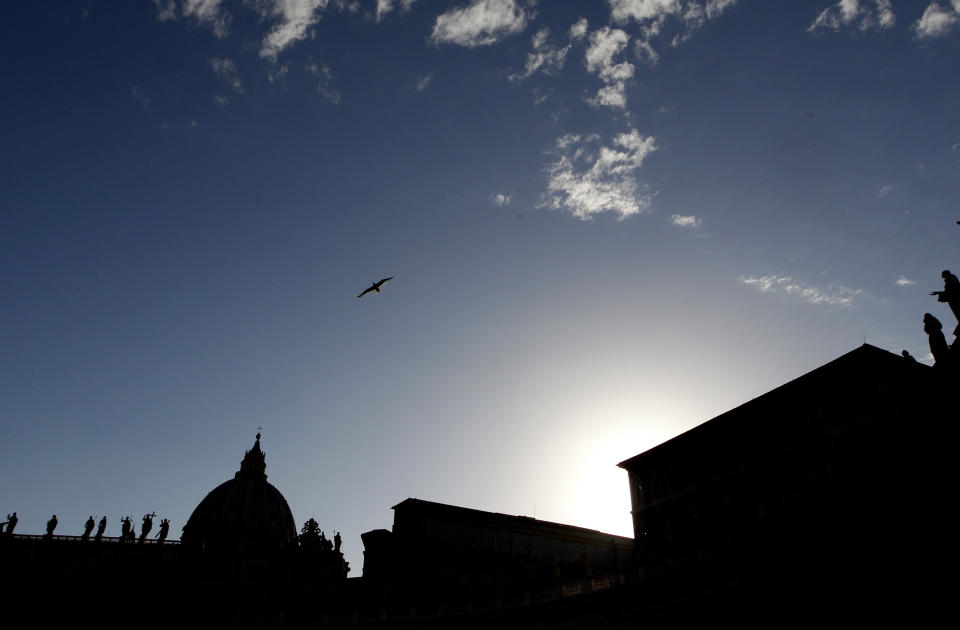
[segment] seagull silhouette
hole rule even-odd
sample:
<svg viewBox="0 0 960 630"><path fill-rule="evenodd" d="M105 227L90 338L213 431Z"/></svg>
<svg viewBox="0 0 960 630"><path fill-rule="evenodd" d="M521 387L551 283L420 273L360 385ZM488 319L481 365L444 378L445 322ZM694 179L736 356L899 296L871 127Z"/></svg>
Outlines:
<svg viewBox="0 0 960 630"><path fill-rule="evenodd" d="M376 282L372 284L369 288L365 289L362 293L357 296L358 298L362 297L368 293L372 292L381 293L381 286L394 277L387 277Z"/></svg>

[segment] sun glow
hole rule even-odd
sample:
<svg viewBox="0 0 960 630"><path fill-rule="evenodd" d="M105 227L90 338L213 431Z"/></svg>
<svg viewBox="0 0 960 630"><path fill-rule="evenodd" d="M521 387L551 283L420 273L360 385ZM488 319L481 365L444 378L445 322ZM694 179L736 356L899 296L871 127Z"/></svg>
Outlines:
<svg viewBox="0 0 960 630"><path fill-rule="evenodd" d="M632 536L633 530L627 472L617 466L619 462L652 448L687 428L685 421L678 417L677 409L666 401L657 402L632 400L617 402L606 401L593 407L588 417L580 418L576 424L577 429L566 434L564 448L566 465L562 475L564 492L562 509L564 522L623 536Z"/></svg>

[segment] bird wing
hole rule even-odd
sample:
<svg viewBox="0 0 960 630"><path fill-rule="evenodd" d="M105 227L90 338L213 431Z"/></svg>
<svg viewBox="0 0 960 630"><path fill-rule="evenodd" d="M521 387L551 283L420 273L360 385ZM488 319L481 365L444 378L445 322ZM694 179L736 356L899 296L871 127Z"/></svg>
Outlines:
<svg viewBox="0 0 960 630"><path fill-rule="evenodd" d="M376 284L377 287L379 287L386 283L388 281L393 279L393 277L389 277L382 279L378 282Z"/></svg>
<svg viewBox="0 0 960 630"><path fill-rule="evenodd" d="M373 285L363 291L363 292L356 297L360 298L365 295L370 292L374 290L374 289Z"/></svg>

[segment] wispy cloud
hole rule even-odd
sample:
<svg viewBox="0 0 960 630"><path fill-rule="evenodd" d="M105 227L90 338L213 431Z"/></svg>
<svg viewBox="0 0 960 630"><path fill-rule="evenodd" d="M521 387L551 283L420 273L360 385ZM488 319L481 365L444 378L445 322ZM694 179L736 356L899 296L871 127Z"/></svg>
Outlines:
<svg viewBox="0 0 960 630"><path fill-rule="evenodd" d="M235 4L257 14L260 23L269 25L269 31L262 37L259 53L260 57L275 61L280 53L298 41L305 39L309 34L311 26L319 21L324 11L330 8L353 13L362 9L358 0L245 0ZM156 7L158 19L164 21L185 19L212 29L217 38L227 38L233 15L224 8L224 0L153 0ZM376 13L380 16L398 6L402 9L408 9L414 0L396 0L392 2L379 0Z"/></svg>
<svg viewBox="0 0 960 630"><path fill-rule="evenodd" d="M228 58L211 58L210 63L211 67L216 74L233 88L236 93L244 93L244 88L238 72L237 67L234 61Z"/></svg>
<svg viewBox="0 0 960 630"><path fill-rule="evenodd" d="M808 32L813 32L819 29L828 29L837 31L843 28L854 27L863 32L888 29L895 25L896 19L890 0L842 0L824 9L808 28Z"/></svg>
<svg viewBox="0 0 960 630"><path fill-rule="evenodd" d="M284 64L276 67L267 74L268 81L272 84L278 84L285 87L285 80L289 70L289 65Z"/></svg>
<svg viewBox="0 0 960 630"><path fill-rule="evenodd" d="M588 20L582 17L569 28L569 37L571 41L578 41L586 35L588 28Z"/></svg>
<svg viewBox="0 0 960 630"><path fill-rule="evenodd" d="M503 207L509 204L511 200L511 196L504 193L498 193L493 195L491 199L494 204L500 207Z"/></svg>
<svg viewBox="0 0 960 630"><path fill-rule="evenodd" d="M188 19L203 26L211 28L217 38L223 39L229 35L229 26L233 16L222 7L222 0L160 0L153 0L157 11L157 18L162 21L171 21L181 18Z"/></svg>
<svg viewBox="0 0 960 630"><path fill-rule="evenodd" d="M916 281L908 278L901 274L895 282L897 286L904 287L914 285L916 284Z"/></svg>
<svg viewBox="0 0 960 630"><path fill-rule="evenodd" d="M149 108L150 100L139 86L133 86L131 90L131 95L133 99L138 105L141 109L145 111Z"/></svg>
<svg viewBox="0 0 960 630"><path fill-rule="evenodd" d="M319 65L315 63L309 63L305 68L307 72L311 74L319 80L316 86L317 92L327 100L334 105L339 105L341 98L341 93L332 86L333 75L331 69L325 64Z"/></svg>
<svg viewBox="0 0 960 630"><path fill-rule="evenodd" d="M590 34L590 43L585 54L587 71L597 75L604 84L594 97L588 100L592 105L619 108L626 108L626 81L634 76L635 67L629 62L616 60L626 48L630 37L625 31L604 26Z"/></svg>
<svg viewBox="0 0 960 630"><path fill-rule="evenodd" d="M472 0L469 4L451 9L437 16L429 41L435 45L448 44L455 44L470 48L491 45L508 36L522 32L526 26L528 17L524 9L519 6L515 0Z"/></svg>
<svg viewBox="0 0 960 630"><path fill-rule="evenodd" d="M597 135L586 136L569 134L559 138L551 152L557 159L547 167L548 178L547 189L541 206L564 211L585 221L598 213L613 212L620 220L650 210L652 195L637 180L636 173L646 157L657 149L653 136L643 136L634 129L614 137L609 146L600 145Z"/></svg>
<svg viewBox="0 0 960 630"><path fill-rule="evenodd" d="M511 80L518 81L529 77L539 71L549 74L557 74L563 67L570 46L558 47L549 43L548 39L550 32L549 27L543 27L532 37L531 52L528 53L524 72L508 75Z"/></svg>
<svg viewBox="0 0 960 630"><path fill-rule="evenodd" d="M307 37L308 29L319 20L323 11L330 4L330 0L261 0L254 5L263 20L273 20L277 22L262 40L260 51L260 57L274 61L282 51L294 43Z"/></svg>
<svg viewBox="0 0 960 630"><path fill-rule="evenodd" d="M676 25L669 40L669 45L674 47L686 41L708 22L717 18L725 11L736 4L737 0L607 0L610 7L611 17L614 23L625 24L634 21L639 24L640 30L636 40L635 49L638 56L653 65L659 60L660 54L654 43L664 38L669 24Z"/></svg>
<svg viewBox="0 0 960 630"><path fill-rule="evenodd" d="M671 223L675 226L684 229L694 229L699 228L702 224L702 219L694 215L685 215L673 214L670 219Z"/></svg>
<svg viewBox="0 0 960 630"><path fill-rule="evenodd" d="M585 37L588 26L587 18L581 18L568 30L568 40L565 46L560 47L549 42L550 28L542 27L533 37L531 43L531 50L528 54L524 72L510 75L510 79L516 81L525 79L538 72L542 72L549 75L558 74L563 67L568 53L574 44Z"/></svg>
<svg viewBox="0 0 960 630"><path fill-rule="evenodd" d="M215 95L213 98L215 105L221 110L225 110L229 103L229 98L224 95Z"/></svg>
<svg viewBox="0 0 960 630"><path fill-rule="evenodd" d="M877 194L878 198L883 198L887 196L894 190L894 186L890 184L881 187Z"/></svg>
<svg viewBox="0 0 960 630"><path fill-rule="evenodd" d="M424 92L432 81L434 77L433 73L429 73L418 77L416 85L416 90L419 92Z"/></svg>
<svg viewBox="0 0 960 630"><path fill-rule="evenodd" d="M409 11L415 0L377 0L376 5L375 18L378 23L385 16L393 11L395 7L399 7L399 11Z"/></svg>
<svg viewBox="0 0 960 630"><path fill-rule="evenodd" d="M944 36L960 24L960 0L952 0L952 6L946 6L937 2L933 2L927 6L924 12L912 28L918 39L932 39Z"/></svg>
<svg viewBox="0 0 960 630"><path fill-rule="evenodd" d="M820 287L794 279L790 276L767 275L763 276L742 276L738 279L742 284L756 288L759 292L767 293L782 292L803 302L819 305L846 307L852 305L857 297L862 294L862 289L853 289L839 285L829 284L824 287Z"/></svg>

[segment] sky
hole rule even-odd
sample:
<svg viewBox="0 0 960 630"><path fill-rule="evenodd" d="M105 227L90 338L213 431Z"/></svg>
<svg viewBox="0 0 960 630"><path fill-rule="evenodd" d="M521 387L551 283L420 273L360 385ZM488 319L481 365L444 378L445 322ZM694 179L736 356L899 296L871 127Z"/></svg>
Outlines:
<svg viewBox="0 0 960 630"><path fill-rule="evenodd" d="M0 358L0 512L18 511L20 533L40 533L54 512L62 534L80 534L87 516L107 516L114 536L124 515L169 517L175 537L205 494L235 473L261 426L269 480L284 493L299 524L313 517L328 534L340 530L354 577L362 571L362 532L392 526L391 506L412 497L631 535L629 492L620 462L866 343L931 362L920 318L929 310L952 331L953 315L928 292L941 289L940 270L958 265L960 176L960 0L613 0L599 1L432 0L40 0L6 5L0 23ZM355 297L372 282L390 276L381 293Z"/></svg>

